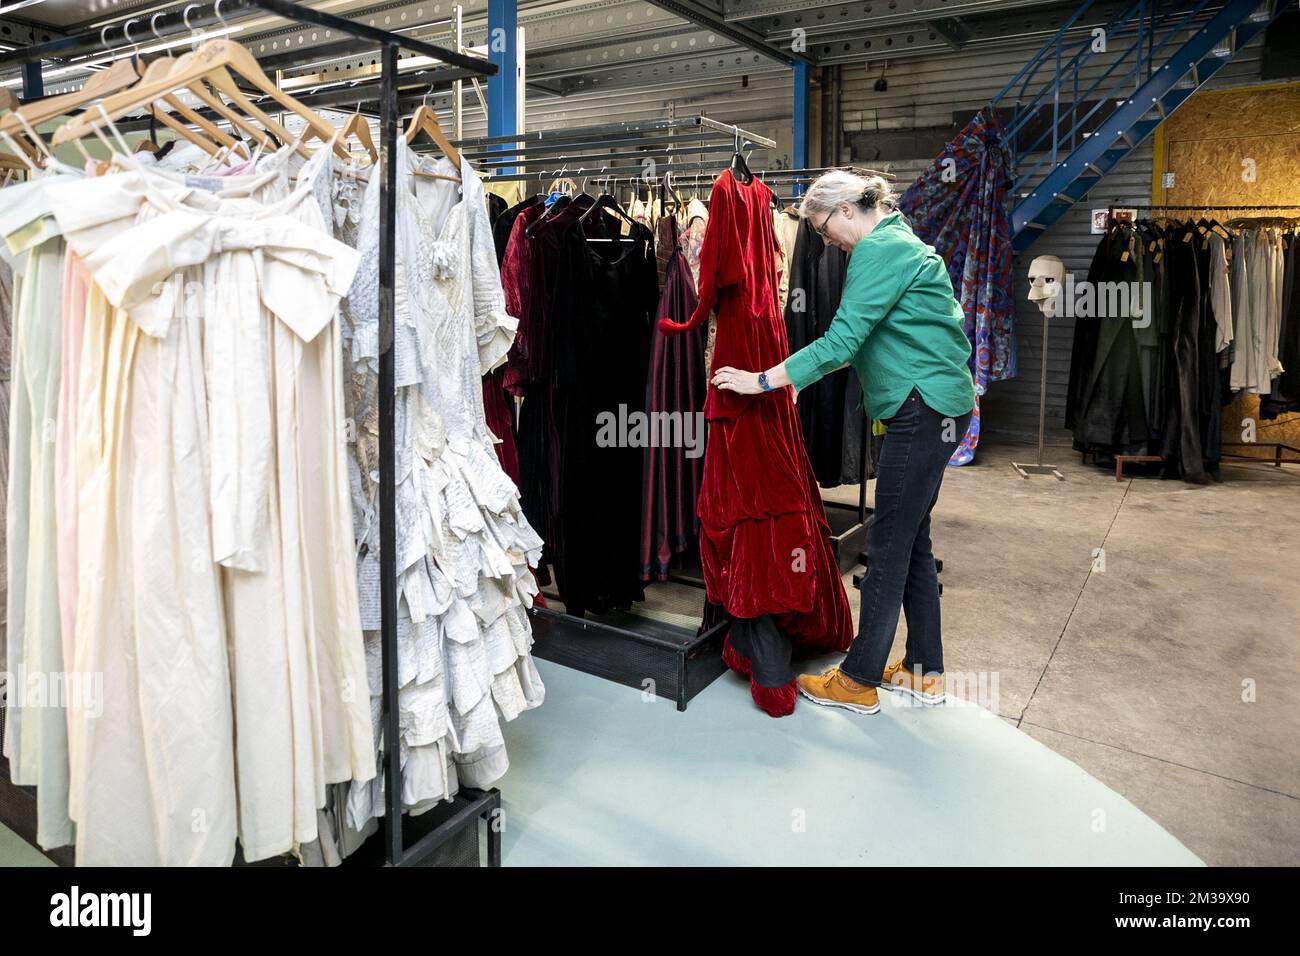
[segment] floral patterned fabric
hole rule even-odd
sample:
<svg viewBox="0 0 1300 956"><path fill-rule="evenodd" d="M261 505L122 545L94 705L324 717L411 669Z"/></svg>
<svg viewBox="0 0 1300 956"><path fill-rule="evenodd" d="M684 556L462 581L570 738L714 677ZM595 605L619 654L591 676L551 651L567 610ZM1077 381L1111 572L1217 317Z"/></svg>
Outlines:
<svg viewBox="0 0 1300 956"><path fill-rule="evenodd" d="M973 344L971 364L977 399L968 430L950 463L961 466L973 460L980 432L980 399L989 384L1016 376L1016 353L1013 329L1013 296L1011 232L1006 196L1011 184L1012 159L995 112L981 109L899 200L899 207L910 221L916 235L934 247L945 259L956 297L963 307L965 332Z"/></svg>

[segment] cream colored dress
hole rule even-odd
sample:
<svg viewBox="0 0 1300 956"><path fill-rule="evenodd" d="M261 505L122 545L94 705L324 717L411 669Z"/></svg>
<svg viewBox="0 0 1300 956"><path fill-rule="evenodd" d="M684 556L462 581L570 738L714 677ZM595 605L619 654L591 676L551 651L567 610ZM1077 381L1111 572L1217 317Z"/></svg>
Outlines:
<svg viewBox="0 0 1300 956"><path fill-rule="evenodd" d="M37 842L46 849L70 844L75 834L68 813L69 766L65 705L77 682L68 679L60 634L55 509L55 424L61 373L60 336L63 311L64 242L50 213L50 197L64 175L52 174L0 191L0 230L21 272L13 313L9 448L10 474L6 506L8 595L7 670L11 678L4 744L13 783L37 787Z"/></svg>
<svg viewBox="0 0 1300 956"><path fill-rule="evenodd" d="M341 381L335 325L338 304L355 271L357 254L328 236L308 189L270 205L230 194L257 190L220 181L221 194L136 171L61 190L55 214L104 295L87 311L78 392L78 582L76 640L78 665L105 673L104 716L75 713L72 807L79 826L79 864L228 864L237 832L249 860L281 853L314 838L326 782L373 777L363 655L351 571Z"/></svg>

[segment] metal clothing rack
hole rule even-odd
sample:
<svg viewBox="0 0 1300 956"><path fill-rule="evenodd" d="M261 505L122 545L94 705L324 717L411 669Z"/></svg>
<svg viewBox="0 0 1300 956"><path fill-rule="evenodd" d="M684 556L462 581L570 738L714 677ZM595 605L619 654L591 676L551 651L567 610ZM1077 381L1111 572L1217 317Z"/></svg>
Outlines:
<svg viewBox="0 0 1300 956"><path fill-rule="evenodd" d="M1300 211L1300 204L1284 205L1141 205L1117 203L1109 206L1107 211L1108 221L1129 221L1129 217L1122 215L1117 217L1117 213L1152 211L1208 212L1276 211L1280 210L1293 211Z"/></svg>
<svg viewBox="0 0 1300 956"><path fill-rule="evenodd" d="M699 172L718 168L719 158L736 152L776 148L775 141L745 129L700 115L664 120L619 123L462 140L455 143L466 158L475 161L489 172L488 182L531 181L567 176L597 181L621 178L646 182L657 180L666 170Z"/></svg>
<svg viewBox="0 0 1300 956"><path fill-rule="evenodd" d="M891 172L856 166L753 170L753 174L773 189L774 195L785 204L790 205L797 203L806 186L825 173L834 170L843 170L864 176L880 176L889 181L897 181L897 177ZM673 164L664 172L670 175L670 185L674 188L695 191L712 186L719 174L718 163L706 164ZM593 178L595 182L609 181L612 177L615 182L625 177L602 174ZM645 176L628 176L634 183L639 181L644 185Z"/></svg>
<svg viewBox="0 0 1300 956"><path fill-rule="evenodd" d="M498 67L479 58L314 9L289 0L224 0L210 5L191 4L158 14L154 24L159 28L177 26L187 33L195 26L247 15L258 10L291 20L312 23L382 50L382 71L374 91L380 106L380 170L379 395L381 588L383 697L382 721L384 745L381 762L385 791L385 815L383 821L384 861L391 866L417 865L426 860L474 818L488 820L488 864L500 865L501 835L493 821L501 806L500 791L463 789L448 813L431 812L411 821L410 830L420 835L408 846L405 841L398 711L398 676L395 469L395 243L399 56L401 49L451 67L427 71L438 82L476 76L494 76ZM0 53L0 66L25 63L103 49L104 31L92 30L45 44ZM346 94L353 104L361 95L355 86ZM432 827L419 821L439 816L440 820Z"/></svg>

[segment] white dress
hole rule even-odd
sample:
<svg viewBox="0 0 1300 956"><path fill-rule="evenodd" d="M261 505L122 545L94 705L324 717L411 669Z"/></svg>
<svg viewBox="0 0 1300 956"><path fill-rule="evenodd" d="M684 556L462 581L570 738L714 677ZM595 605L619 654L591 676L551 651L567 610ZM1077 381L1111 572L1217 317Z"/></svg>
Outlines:
<svg viewBox="0 0 1300 956"><path fill-rule="evenodd" d="M14 302L9 433L10 473L6 506L8 601L6 668L11 680L3 746L13 783L37 786L37 842L46 849L71 844L75 833L68 812L68 749L66 715L63 705L76 682L67 679L59 622L55 509L55 450L53 429L60 385L60 341L65 244L50 213L50 195L65 176L53 173L0 192L0 231L21 273Z"/></svg>
<svg viewBox="0 0 1300 956"><path fill-rule="evenodd" d="M355 592L346 550L350 530L343 447L341 371L334 328L339 302L356 269L357 253L326 235L308 189L271 205L212 193L136 172L80 184L60 193L55 214L114 309L87 320L81 372L93 386L80 388L77 661L105 675L104 716L77 715L72 797L81 864L227 864L233 857L236 831L249 860L282 853L316 837L316 814L328 782L370 778L374 773Z"/></svg>
<svg viewBox="0 0 1300 956"><path fill-rule="evenodd" d="M482 410L482 376L504 361L518 324L505 310L482 184L468 163L460 169L464 195L456 197L457 184L414 177L419 160L402 139L398 144L396 252L396 438L399 700L404 807L418 811L453 795L459 786L490 787L508 767L500 723L542 703L545 691L529 652L532 641L527 611L538 589L529 568L539 561L542 542L522 514L516 487L500 468ZM356 235L363 262L345 308L353 369L350 408L356 427L353 477L359 577L377 744L382 738L377 416L379 176L371 176ZM348 820L356 829L384 811L381 776L369 785L353 785ZM444 159L440 172L454 171Z"/></svg>

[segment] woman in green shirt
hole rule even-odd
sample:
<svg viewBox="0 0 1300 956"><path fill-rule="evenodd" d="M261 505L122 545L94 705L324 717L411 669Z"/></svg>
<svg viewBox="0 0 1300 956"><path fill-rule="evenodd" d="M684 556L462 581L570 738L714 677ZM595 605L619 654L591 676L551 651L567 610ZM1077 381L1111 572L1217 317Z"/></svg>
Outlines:
<svg viewBox="0 0 1300 956"><path fill-rule="evenodd" d="M748 371L725 367L714 373L713 384L745 395L792 385L796 392L849 363L858 371L868 418L884 420L887 429L877 466L874 512L868 531L868 567L862 583L859 632L840 667L799 678L800 693L816 702L868 714L879 712L878 687L904 692L928 704L944 700L938 581L930 541L930 518L948 462L968 427L976 396L968 363L972 349L963 329L963 315L941 256L913 234L883 179L835 171L818 178L801 202L801 213L826 243L851 253L841 303L825 335L771 369ZM909 628L905 656L886 667L901 609Z"/></svg>

